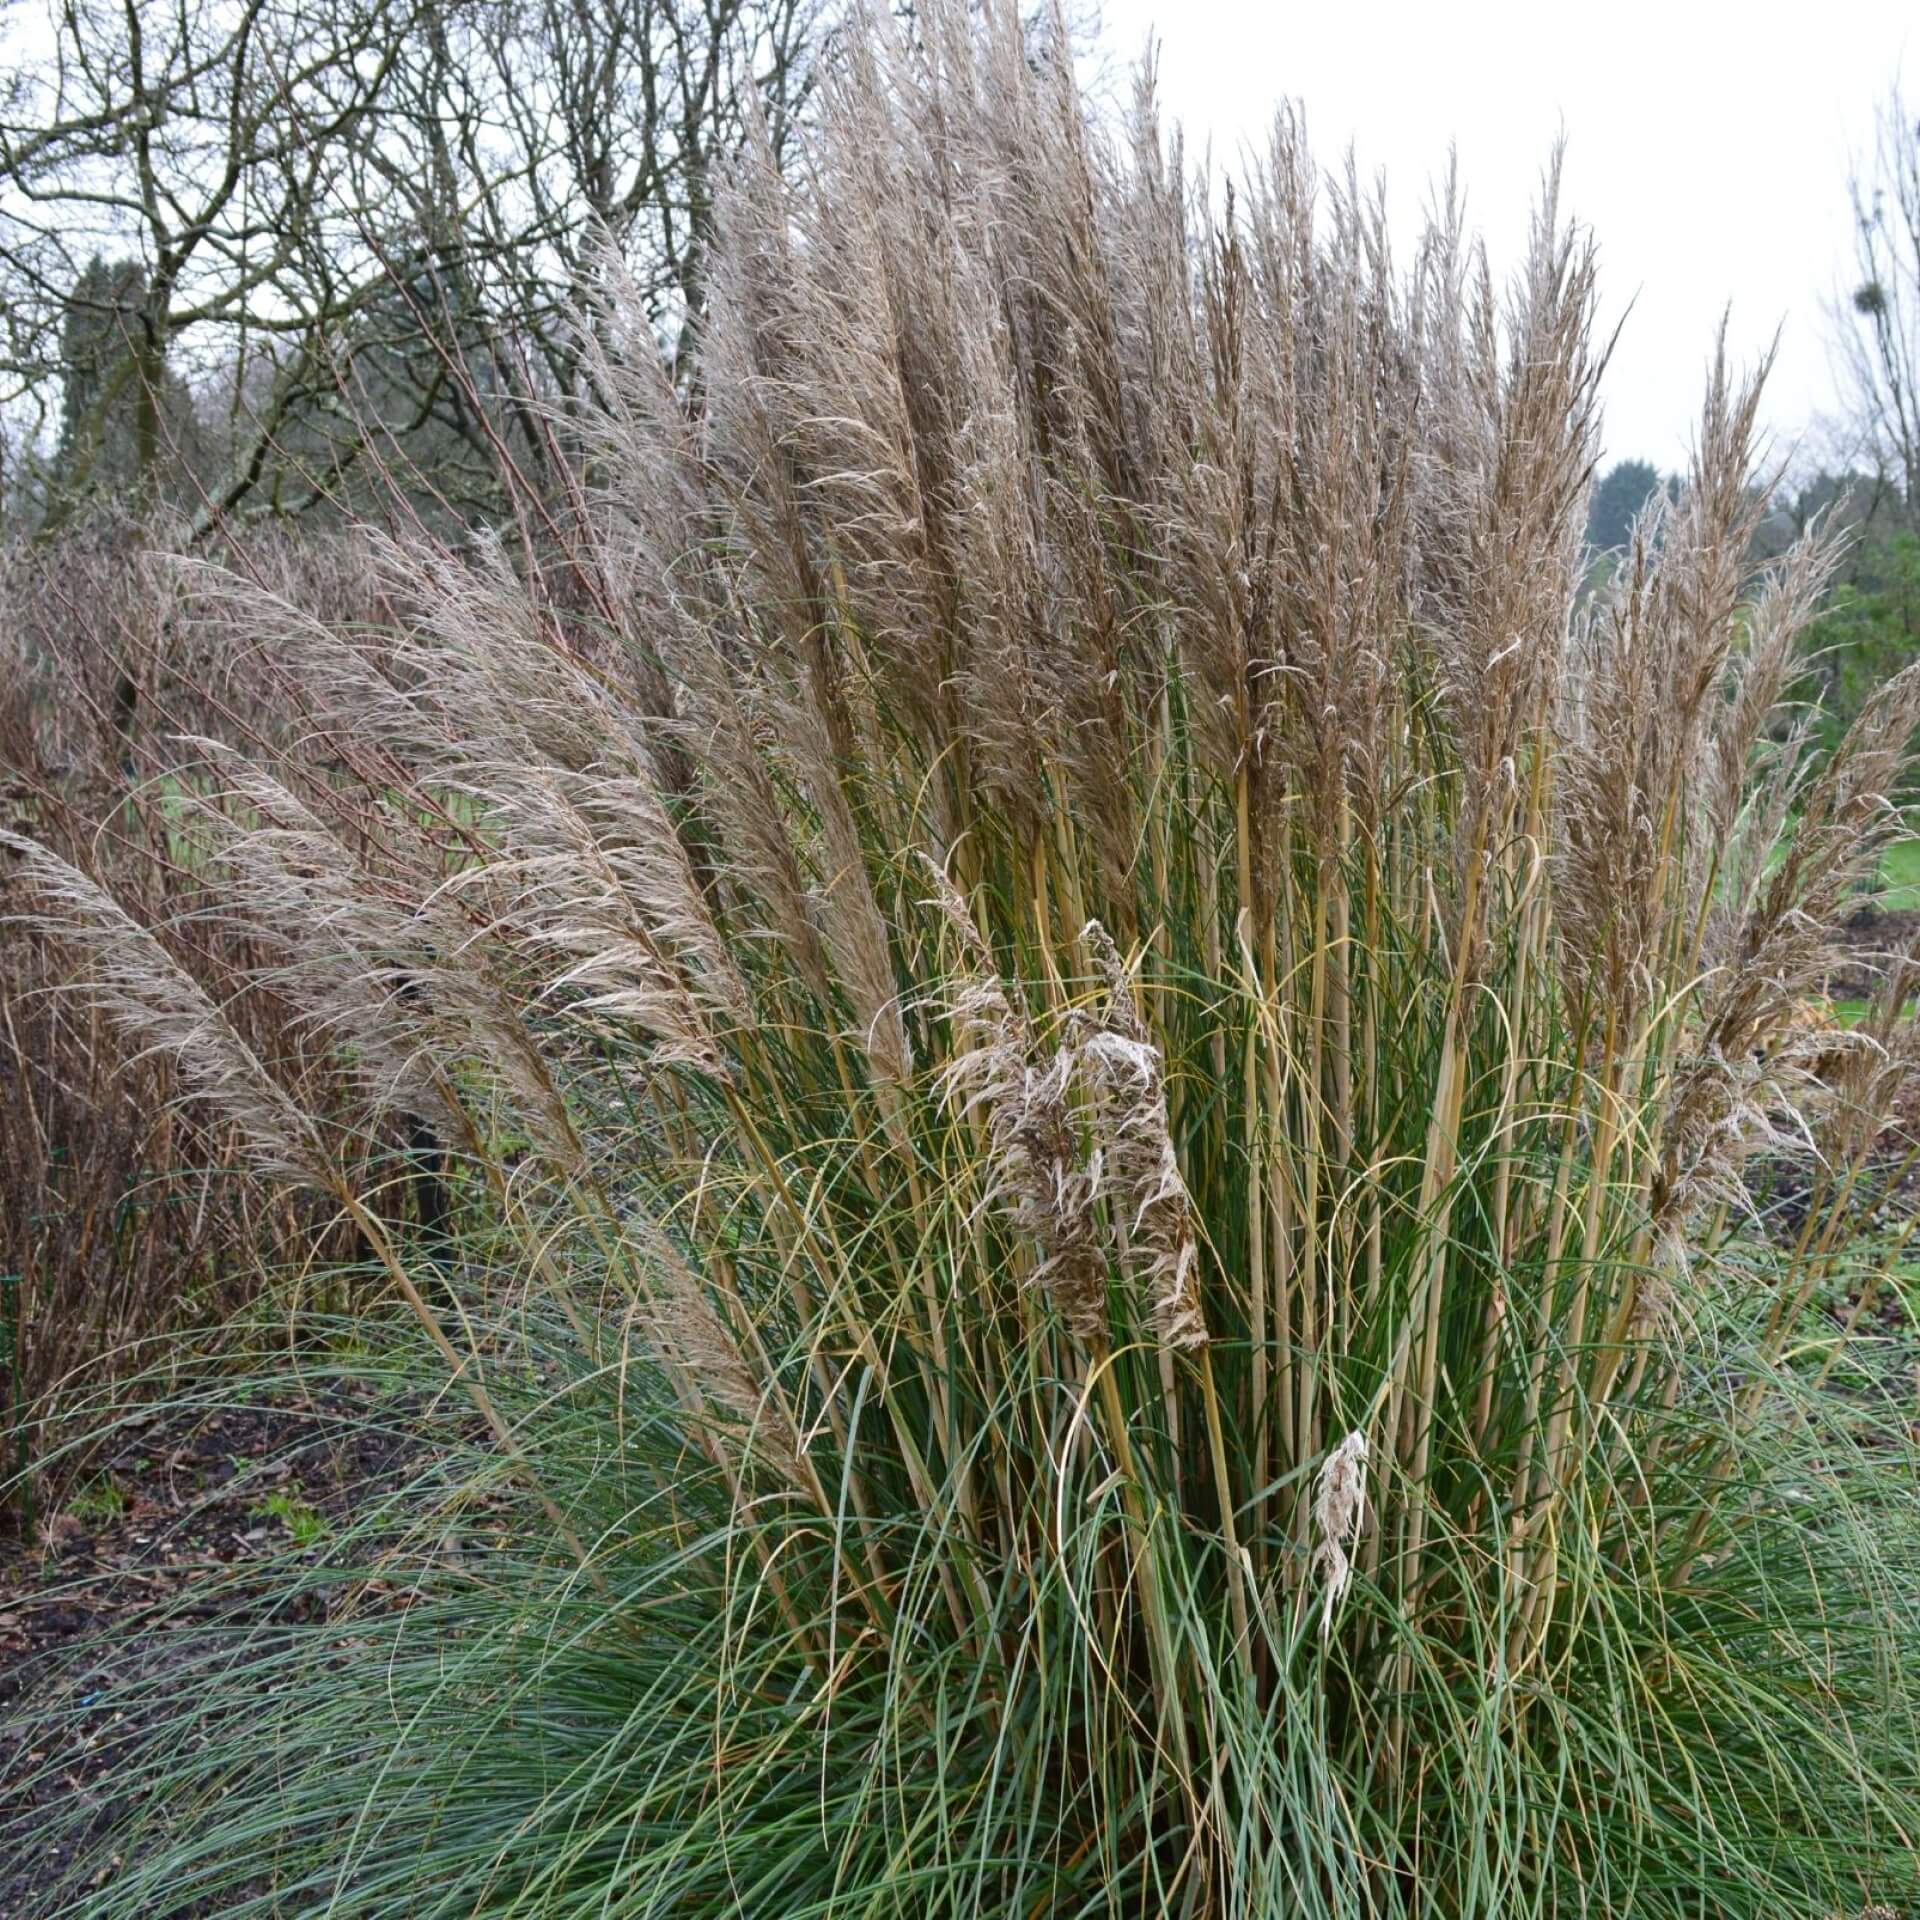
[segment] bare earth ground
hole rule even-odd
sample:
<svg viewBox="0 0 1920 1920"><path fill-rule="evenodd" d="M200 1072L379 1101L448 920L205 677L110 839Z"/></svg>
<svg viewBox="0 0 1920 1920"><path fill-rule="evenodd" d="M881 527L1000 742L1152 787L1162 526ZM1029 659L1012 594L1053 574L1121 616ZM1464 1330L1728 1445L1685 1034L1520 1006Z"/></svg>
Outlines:
<svg viewBox="0 0 1920 1920"><path fill-rule="evenodd" d="M121 1432L59 1513L30 1540L0 1540L0 1805L11 1819L76 1795L91 1800L140 1727L140 1708L121 1702L132 1678L148 1680L181 1663L208 1625L247 1626L268 1637L277 1623L312 1619L322 1603L314 1594L275 1604L270 1583L247 1573L295 1547L324 1552L326 1537L404 1471L414 1448L372 1417L371 1394L332 1386L304 1404L157 1411ZM0 1844L0 1920L46 1913L40 1899L65 1859L65 1849ZM18 1716L51 1704L70 1710L56 1742ZM163 1609L165 1624L134 1647L114 1630Z"/></svg>
<svg viewBox="0 0 1920 1920"><path fill-rule="evenodd" d="M1828 977L1828 993L1840 1000L1868 998L1877 987L1890 963L1911 950L1920 932L1920 910L1884 910L1870 906L1853 915L1840 934L1845 952L1842 962Z"/></svg>

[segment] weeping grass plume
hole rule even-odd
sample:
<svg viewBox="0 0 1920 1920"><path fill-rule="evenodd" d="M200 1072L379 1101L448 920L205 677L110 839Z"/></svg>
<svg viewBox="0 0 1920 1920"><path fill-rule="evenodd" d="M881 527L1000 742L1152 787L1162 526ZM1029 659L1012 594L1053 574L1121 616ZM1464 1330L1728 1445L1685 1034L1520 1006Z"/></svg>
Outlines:
<svg viewBox="0 0 1920 1920"><path fill-rule="evenodd" d="M372 1216L345 1139L297 1109L160 944L49 854L12 842L43 921L79 944L90 988L253 1132L264 1172L323 1191L358 1222L422 1337L372 1329L388 1365L441 1387L430 1432L518 1517L485 1559L352 1540L290 1578L328 1595L328 1620L258 1641L201 1638L202 1680L115 1777L117 1869L68 1892L71 1913L682 1915L1817 1915L1920 1895L1920 1572L1909 1383L1876 1372L1872 1320L1806 1314L1880 1215L1917 1053L1904 964L1853 1035L1803 1040L1795 1016L1891 830L1920 676L1887 684L1834 755L1809 758L1793 655L1832 558L1819 536L1755 577L1757 386L1714 364L1685 493L1655 508L1600 597L1575 594L1595 428L1594 256L1545 190L1526 259L1499 283L1446 201L1409 256L1390 250L1378 201L1315 169L1291 115L1230 198L1187 169L1143 91L1121 136L1089 118L1062 57L1000 10L931 5L849 36L794 186L749 150L725 198L692 412L654 373L639 301L611 283L590 527L554 572L391 545L379 555L407 624L369 638L227 579L198 582L302 683L314 731L367 777L199 747L207 860L368 1091L434 1129L456 1166L464 1240L445 1278ZM1746 1168L1788 1145L1815 1170L1801 1225L1772 1232Z"/></svg>

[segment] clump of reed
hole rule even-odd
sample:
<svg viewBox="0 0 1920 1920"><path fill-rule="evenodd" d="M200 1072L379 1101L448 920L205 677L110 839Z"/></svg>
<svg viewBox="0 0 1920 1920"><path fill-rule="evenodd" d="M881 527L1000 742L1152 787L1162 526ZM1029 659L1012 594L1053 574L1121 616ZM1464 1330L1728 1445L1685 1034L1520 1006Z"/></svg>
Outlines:
<svg viewBox="0 0 1920 1920"><path fill-rule="evenodd" d="M481 1569L424 1558L408 1610L210 1656L194 1728L125 1773L160 1836L74 1910L155 1914L219 1894L234 1913L1782 1914L1912 1897L1920 1807L1910 1386L1872 1373L1866 1325L1809 1322L1807 1305L1876 1220L1886 1121L1917 1057L1903 968L1863 1026L1811 1071L1794 1018L1890 832L1920 674L1889 682L1832 755L1808 757L1793 654L1832 557L1818 536L1755 576L1757 383L1714 363L1687 482L1597 598L1576 595L1595 427L1594 255L1545 186L1527 257L1499 281L1446 200L1408 257L1355 177L1321 173L1290 114L1230 197L1187 168L1144 87L1120 132L1089 117L1063 55L1001 8L864 19L838 58L797 186L749 149L724 201L692 407L658 375L640 311L611 279L584 584L562 607L500 557L381 547L394 629L369 639L241 582L196 585L303 686L317 725L387 770L376 815L294 762L212 753L209 853L285 991L384 1103L430 1128L459 1168L469 1254L442 1289L363 1219L429 1346L478 1404L523 1529ZM348 1134L325 1124L58 860L22 845L45 931L94 956L93 990L251 1134L263 1169L362 1217ZM1815 1191L1791 1244L1757 1232L1741 1166L1787 1136L1812 1156Z"/></svg>
<svg viewBox="0 0 1920 1920"><path fill-rule="evenodd" d="M288 1268L346 1250L324 1215L250 1179L250 1157L220 1104L178 1098L183 1084L168 1053L69 994L75 956L36 930L18 861L0 854L0 1471L12 1516L28 1528L84 1452L88 1433L66 1416L119 1378L147 1376L185 1328L210 1338ZM218 915L188 824L196 797L179 770L181 734L220 736L263 753L295 749L298 708L252 669L243 647L191 608L176 566L180 531L163 521L99 515L46 542L19 541L0 551L0 822L110 888L138 925L159 930L173 956L223 1000L226 1018L279 1067L299 1102L350 1125L353 1091L325 1046L312 1044L266 976L272 955ZM302 546L257 535L237 555L254 579L290 588L336 621L366 616L359 543L310 540Z"/></svg>

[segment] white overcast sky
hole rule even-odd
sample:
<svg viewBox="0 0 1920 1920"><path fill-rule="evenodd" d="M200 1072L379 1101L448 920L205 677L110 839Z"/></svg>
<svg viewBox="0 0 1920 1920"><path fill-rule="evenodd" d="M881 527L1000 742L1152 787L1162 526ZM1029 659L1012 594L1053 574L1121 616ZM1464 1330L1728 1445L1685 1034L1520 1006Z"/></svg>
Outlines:
<svg viewBox="0 0 1920 1920"><path fill-rule="evenodd" d="M1331 164L1353 143L1365 178L1382 170L1403 242L1455 146L1471 222L1487 235L1497 269L1515 260L1543 164L1558 133L1568 141L1563 203L1599 240L1603 311L1610 322L1632 305L1605 387L1607 460L1640 456L1668 469L1684 460L1718 316L1731 306L1731 343L1748 360L1782 330L1766 415L1778 453L1790 453L1835 405L1822 301L1844 280L1851 235L1846 185L1851 160L1866 158L1876 103L1898 77L1920 93L1920 8L1911 0L1837 0L1789 6L1697 0L1587 0L1582 4L1383 0L1102 0L1109 51L1127 64L1157 34L1164 110L1184 124L1193 151L1210 141L1216 167L1238 165L1283 96L1302 101L1315 150Z"/></svg>

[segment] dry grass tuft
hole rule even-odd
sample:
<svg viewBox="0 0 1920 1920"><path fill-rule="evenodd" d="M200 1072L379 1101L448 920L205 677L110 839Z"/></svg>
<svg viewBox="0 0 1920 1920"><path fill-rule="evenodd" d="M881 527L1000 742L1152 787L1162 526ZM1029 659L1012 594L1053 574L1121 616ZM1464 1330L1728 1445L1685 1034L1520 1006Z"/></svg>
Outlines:
<svg viewBox="0 0 1920 1920"><path fill-rule="evenodd" d="M283 948L267 977L361 1088L432 1128L460 1171L471 1264L451 1305L511 1302L520 1321L456 1327L415 1286L413 1251L370 1219L341 1115L305 1105L86 873L25 850L98 994L289 1176L313 1177L357 1221L568 1552L564 1580L447 1594L448 1646L491 1649L481 1694L552 1744L467 1771L407 1732L354 1774L380 1831L344 1822L322 1705L286 1763L235 1762L285 1824L284 1857L346 1912L431 1884L444 1910L1026 1914L1813 1912L1911 1882L1920 1704L1907 1409L1866 1371L1864 1330L1806 1318L1872 1224L1920 1051L1898 979L1846 1059L1808 1072L1796 1016L1887 836L1920 710L1920 670L1889 683L1832 755L1807 755L1791 663L1832 556L1820 536L1755 578L1758 384L1715 362L1686 485L1595 600L1577 591L1596 422L1595 254L1546 181L1525 258L1499 279L1449 201L1399 254L1376 197L1316 167L1290 114L1230 197L1184 166L1143 88L1124 139L1084 111L1065 54L1001 5L861 13L792 183L750 146L724 198L693 410L667 392L614 283L579 606L503 556L380 542L371 565L392 625L355 637L285 593L193 583L226 622L255 611L260 659L346 765L317 769L276 740L214 754L221 910ZM1802 1229L1770 1238L1753 1156L1791 1136L1811 1146ZM222 1814L181 1887L227 1886L260 1827ZM464 1756L451 1688L395 1651L392 1684ZM156 1869L105 1902L174 1895Z"/></svg>

